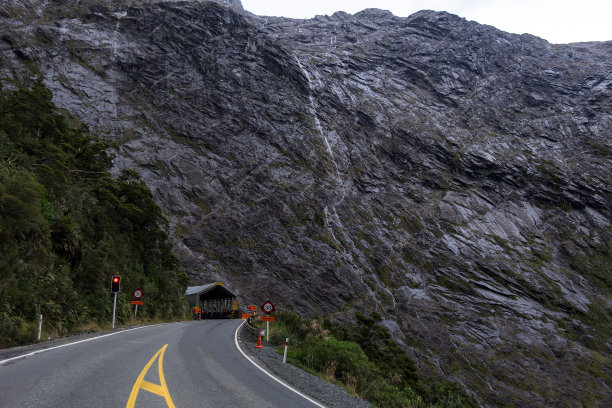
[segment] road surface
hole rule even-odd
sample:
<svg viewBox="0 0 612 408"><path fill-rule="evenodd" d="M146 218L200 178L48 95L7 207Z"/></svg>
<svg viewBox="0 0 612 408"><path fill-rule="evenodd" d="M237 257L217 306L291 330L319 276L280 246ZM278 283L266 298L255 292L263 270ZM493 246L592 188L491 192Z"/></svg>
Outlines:
<svg viewBox="0 0 612 408"><path fill-rule="evenodd" d="M0 363L0 407L128 407L166 407L255 408L276 407L314 408L318 406L280 384L250 362L236 347L235 333L242 320L206 320L158 325L130 330L46 351L33 355Z"/></svg>

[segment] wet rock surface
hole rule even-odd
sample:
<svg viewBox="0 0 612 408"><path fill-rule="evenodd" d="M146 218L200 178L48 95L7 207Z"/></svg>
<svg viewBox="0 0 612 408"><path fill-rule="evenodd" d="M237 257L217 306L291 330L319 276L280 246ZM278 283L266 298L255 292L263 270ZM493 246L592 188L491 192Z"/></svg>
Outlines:
<svg viewBox="0 0 612 408"><path fill-rule="evenodd" d="M303 20L255 16L243 10L238 0L219 2L167 1L58 1L10 0L1 4L0 74L6 85L35 76L35 66L58 106L75 114L101 136L117 142L115 169L135 168L151 188L170 221L175 250L194 283L222 280L248 302L266 297L304 314L329 313L349 322L354 310L378 310L397 340L409 349L422 371L462 383L485 406L612 406L610 229L612 126L612 42L554 45L531 35L514 35L442 12L422 11L404 19L382 10L368 9L354 15L343 13Z"/></svg>

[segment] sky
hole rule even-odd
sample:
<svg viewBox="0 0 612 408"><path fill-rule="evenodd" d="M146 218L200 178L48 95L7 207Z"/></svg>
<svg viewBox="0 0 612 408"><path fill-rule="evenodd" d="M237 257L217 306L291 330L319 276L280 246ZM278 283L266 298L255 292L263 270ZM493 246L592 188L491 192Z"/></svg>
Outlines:
<svg viewBox="0 0 612 408"><path fill-rule="evenodd" d="M612 0L241 0L245 9L259 16L282 16L294 18L311 18L317 15L330 15L339 10L353 14L366 8L378 8L392 11L397 16L406 17L422 9L446 11L477 22L494 26L504 31L518 34L529 33L545 39L552 43L564 43L586 41L605 41L612 40Z"/></svg>

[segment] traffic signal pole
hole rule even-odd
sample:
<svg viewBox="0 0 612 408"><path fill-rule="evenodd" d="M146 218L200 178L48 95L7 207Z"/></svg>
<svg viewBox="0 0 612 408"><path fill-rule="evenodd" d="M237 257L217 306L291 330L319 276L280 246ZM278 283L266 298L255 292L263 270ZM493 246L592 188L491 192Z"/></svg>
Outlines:
<svg viewBox="0 0 612 408"><path fill-rule="evenodd" d="M114 330L115 324L115 316L116 306L117 292L114 292L113 312L112 317L112 327Z"/></svg>

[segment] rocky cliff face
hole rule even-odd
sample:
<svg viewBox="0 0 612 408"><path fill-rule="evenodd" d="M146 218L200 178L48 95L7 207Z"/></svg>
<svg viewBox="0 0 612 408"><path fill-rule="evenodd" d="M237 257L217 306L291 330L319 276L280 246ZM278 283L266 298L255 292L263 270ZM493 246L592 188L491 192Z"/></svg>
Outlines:
<svg viewBox="0 0 612 408"><path fill-rule="evenodd" d="M374 8L352 15L342 13L305 20L258 17L243 11L239 1L74 1L11 0L0 5L2 76L13 82L32 77L35 67L54 94L55 103L76 114L102 136L117 141L116 169L135 168L147 182L170 220L175 250L195 283L222 279L248 302L268 296L280 305L306 313L333 313L338 319L349 319L355 310L378 310L398 341L408 347L422 370L460 382L486 406L612 406L611 263L612 42L552 45L534 36L510 34L445 13L422 11L404 19Z"/></svg>

